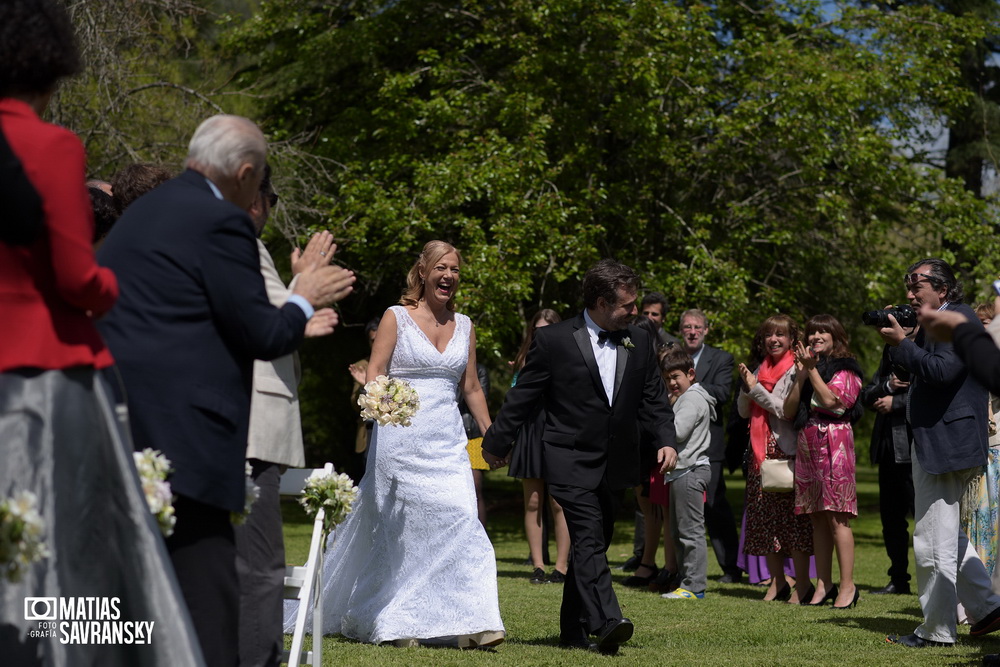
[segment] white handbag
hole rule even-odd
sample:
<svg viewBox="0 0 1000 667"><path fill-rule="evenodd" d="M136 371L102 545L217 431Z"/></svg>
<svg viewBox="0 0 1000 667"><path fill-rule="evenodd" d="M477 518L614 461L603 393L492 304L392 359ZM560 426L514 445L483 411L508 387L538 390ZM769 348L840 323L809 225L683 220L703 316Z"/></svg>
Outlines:
<svg viewBox="0 0 1000 667"><path fill-rule="evenodd" d="M762 491L771 492L790 492L794 490L794 477L795 459L766 459L760 463Z"/></svg>

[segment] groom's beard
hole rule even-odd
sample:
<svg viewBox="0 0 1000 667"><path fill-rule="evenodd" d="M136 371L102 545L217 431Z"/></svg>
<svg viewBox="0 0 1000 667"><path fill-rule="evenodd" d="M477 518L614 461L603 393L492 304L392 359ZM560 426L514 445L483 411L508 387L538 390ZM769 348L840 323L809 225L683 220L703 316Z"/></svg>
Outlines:
<svg viewBox="0 0 1000 667"><path fill-rule="evenodd" d="M626 329L629 323L631 323L634 318L634 315L625 315L621 317L614 319L610 322L609 330L614 331Z"/></svg>

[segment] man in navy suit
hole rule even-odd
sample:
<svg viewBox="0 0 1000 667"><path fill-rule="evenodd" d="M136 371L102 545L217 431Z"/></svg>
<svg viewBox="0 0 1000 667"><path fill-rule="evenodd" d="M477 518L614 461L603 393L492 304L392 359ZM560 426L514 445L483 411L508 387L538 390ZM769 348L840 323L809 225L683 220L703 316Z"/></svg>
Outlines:
<svg viewBox="0 0 1000 667"><path fill-rule="evenodd" d="M273 359L297 349L315 308L341 299L352 290L353 274L332 266L313 267L301 274L289 302L278 309L269 303L260 267L254 227L246 212L257 195L264 172L267 143L258 128L246 118L219 115L202 122L190 142L185 172L134 202L111 231L99 254L101 264L115 271L122 291L116 307L98 324L117 363L124 384L135 447L160 449L171 461L177 523L167 545L208 665L236 665L239 591L231 513L243 510L245 491L244 470L254 358Z"/></svg>
<svg viewBox="0 0 1000 667"><path fill-rule="evenodd" d="M510 389L501 410L483 440L484 459L495 468L508 456L518 430L533 416L534 407L544 401L546 416L542 438L543 474L552 496L563 506L572 542L572 553L565 581L560 616L560 645L573 648L587 648L612 654L633 635L633 623L623 615L614 592L606 555L614 527L614 499L639 483L639 427L648 433L657 448L661 470L671 470L676 463L674 420L649 335L628 323L635 314L639 278L630 267L606 258L587 271L583 284L585 311L575 318L537 330L516 386ZM593 644L587 635L597 636Z"/></svg>
<svg viewBox="0 0 1000 667"><path fill-rule="evenodd" d="M726 351L707 345L705 339L709 331L707 316L699 309L689 309L682 314L680 321L680 332L684 346L694 361L697 382L716 400L715 418L710 425L711 444L708 453L711 464L711 476L705 506L705 522L715 555L723 574L719 581L723 583L740 583L743 574L737 565L738 551L738 537L733 512L726 496L726 486L724 477L725 445L723 421L724 407L731 395L734 365L734 357Z"/></svg>
<svg viewBox="0 0 1000 667"><path fill-rule="evenodd" d="M911 383L905 412L912 429L913 449L911 456L915 507L914 550L919 598L925 621L910 635L888 637L888 641L911 647L950 646L956 641L956 603L960 601L971 618L976 620L969 633L975 637L1000 629L1000 598L991 589L991 578L960 526L959 501L971 476L987 463L987 391L971 377L950 342L938 340L922 328L911 339L891 314L891 325L879 330L889 347L892 364L910 373ZM981 330L982 326L972 310L962 303L962 290L950 266L941 259L928 258L911 265L905 276L906 291L912 307L961 312Z"/></svg>

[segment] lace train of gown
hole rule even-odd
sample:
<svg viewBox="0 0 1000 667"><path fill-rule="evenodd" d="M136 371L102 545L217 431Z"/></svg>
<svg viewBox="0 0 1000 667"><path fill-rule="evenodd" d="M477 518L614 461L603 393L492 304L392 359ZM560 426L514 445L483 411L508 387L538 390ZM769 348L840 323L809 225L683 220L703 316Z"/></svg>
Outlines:
<svg viewBox="0 0 1000 667"><path fill-rule="evenodd" d="M407 638L446 640L461 635L503 630L498 604L496 562L493 548L477 516L476 498L464 431L456 401L457 384L467 364L471 324L467 316L457 315L456 330L444 353L438 351L401 306L393 306L398 328L397 343L389 367L390 375L408 380L417 390L421 405L409 427L375 426L368 457L367 471L360 483L356 507L331 538L324 565L323 629L325 634L341 634L364 642L377 643ZM286 603L286 633L294 627L294 603Z"/></svg>

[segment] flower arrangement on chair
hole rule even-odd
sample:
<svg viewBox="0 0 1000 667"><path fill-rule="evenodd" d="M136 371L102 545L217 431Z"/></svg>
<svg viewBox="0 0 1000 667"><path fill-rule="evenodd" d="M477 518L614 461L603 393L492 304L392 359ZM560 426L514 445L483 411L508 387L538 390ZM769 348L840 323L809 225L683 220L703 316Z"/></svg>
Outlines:
<svg viewBox="0 0 1000 667"><path fill-rule="evenodd" d="M13 497L0 501L0 579L13 583L21 580L30 565L49 556L50 552L43 540L44 530L44 523L37 510L37 499L34 493L27 491L22 491Z"/></svg>
<svg viewBox="0 0 1000 667"><path fill-rule="evenodd" d="M324 520L324 530L327 535L336 525L340 524L351 510L357 495L358 489L351 478L345 473L328 473L322 470L315 470L306 480L302 495L298 501L311 517L315 517L320 508L325 511Z"/></svg>
<svg viewBox="0 0 1000 667"><path fill-rule="evenodd" d="M151 512L154 516L164 537L172 535L176 521L174 514L173 497L170 484L166 478L172 470L170 460L159 451L151 448L146 448L140 452L133 452L133 456L147 504Z"/></svg>

